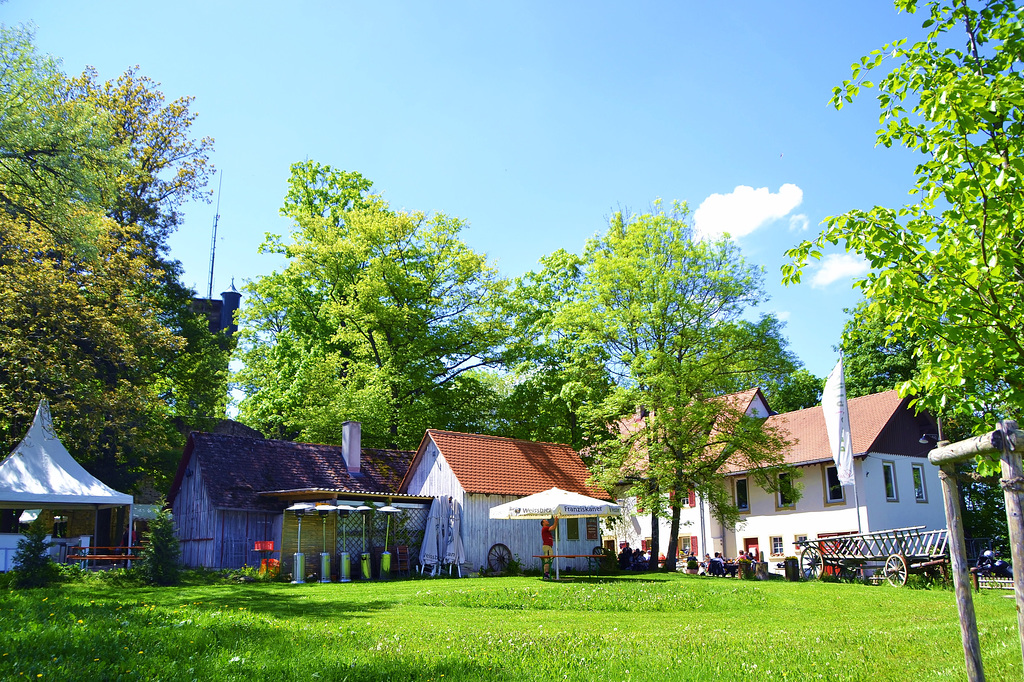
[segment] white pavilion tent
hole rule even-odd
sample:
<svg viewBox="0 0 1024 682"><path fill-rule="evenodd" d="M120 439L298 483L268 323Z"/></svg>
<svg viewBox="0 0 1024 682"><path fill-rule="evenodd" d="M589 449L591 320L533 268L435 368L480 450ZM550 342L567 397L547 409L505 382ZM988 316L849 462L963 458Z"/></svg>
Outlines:
<svg viewBox="0 0 1024 682"><path fill-rule="evenodd" d="M54 432L48 402L41 399L32 424L23 440L0 464L0 509L65 509L88 507L95 510L125 506L129 507L129 528L132 523L134 497L112 489L87 472L70 454ZM19 535L0 536L0 571L7 571Z"/></svg>

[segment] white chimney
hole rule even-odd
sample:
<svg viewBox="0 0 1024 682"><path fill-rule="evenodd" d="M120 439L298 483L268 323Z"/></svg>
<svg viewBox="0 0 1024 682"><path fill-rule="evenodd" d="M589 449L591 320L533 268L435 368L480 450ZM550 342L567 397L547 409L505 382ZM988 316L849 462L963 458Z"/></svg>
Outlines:
<svg viewBox="0 0 1024 682"><path fill-rule="evenodd" d="M344 458L349 472L356 473L360 472L361 446L361 423L354 421L347 421L343 423L342 449Z"/></svg>

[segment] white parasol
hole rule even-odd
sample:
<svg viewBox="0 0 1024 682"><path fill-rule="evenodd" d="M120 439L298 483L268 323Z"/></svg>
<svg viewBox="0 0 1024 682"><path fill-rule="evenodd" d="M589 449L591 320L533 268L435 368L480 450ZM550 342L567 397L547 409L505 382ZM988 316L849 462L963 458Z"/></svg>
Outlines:
<svg viewBox="0 0 1024 682"><path fill-rule="evenodd" d="M493 507L489 511L489 519L512 519L539 520L553 517L572 518L615 516L621 514L622 510L620 506L614 503L555 488ZM556 557L555 561L556 579L559 579L559 563ZM557 556L558 533L555 537L556 548L554 552Z"/></svg>
<svg viewBox="0 0 1024 682"><path fill-rule="evenodd" d="M459 574L461 577L461 564L465 562L465 555L464 548L461 536L461 507L457 500L453 499L450 504L450 511L448 529L448 536L445 549L444 558L444 562L450 565L455 565L459 567Z"/></svg>
<svg viewBox="0 0 1024 682"><path fill-rule="evenodd" d="M442 558L438 548L440 541L439 535L440 525L440 498L434 498L430 508L419 555L420 566L431 566L436 568Z"/></svg>

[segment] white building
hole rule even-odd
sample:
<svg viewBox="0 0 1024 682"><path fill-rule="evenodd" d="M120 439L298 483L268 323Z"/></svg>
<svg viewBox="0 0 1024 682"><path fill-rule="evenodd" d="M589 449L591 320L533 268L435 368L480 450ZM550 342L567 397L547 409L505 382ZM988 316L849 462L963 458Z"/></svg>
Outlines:
<svg viewBox="0 0 1024 682"><path fill-rule="evenodd" d="M781 493L770 493L758 486L748 471L736 468L727 471L726 484L743 520L734 528L725 527L712 514L706 503L691 494L681 513L679 545L681 554L690 548L697 554L720 552L731 558L746 550L760 552L772 566L786 556L797 556L801 540L914 526L938 529L947 527L936 466L927 461L927 454L935 445L936 424L927 414L915 415L894 390L849 400L856 486L840 487L828 442L823 413L819 407L768 416L768 425L780 428L792 443L785 455L785 461L797 468L794 484L801 494L798 500L787 499ZM651 538L650 515L631 517L616 539L628 541L633 546ZM746 414L761 417L769 414L767 403L757 388L734 396L747 402ZM660 552L667 552L670 526L668 518L660 520Z"/></svg>

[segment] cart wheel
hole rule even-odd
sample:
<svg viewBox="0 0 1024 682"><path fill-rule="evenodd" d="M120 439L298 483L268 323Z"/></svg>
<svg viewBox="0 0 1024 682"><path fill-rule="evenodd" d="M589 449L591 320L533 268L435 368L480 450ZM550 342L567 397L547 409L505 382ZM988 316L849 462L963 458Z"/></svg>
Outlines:
<svg viewBox="0 0 1024 682"><path fill-rule="evenodd" d="M606 549L601 546L597 546L592 549L591 555L603 555L607 556Z"/></svg>
<svg viewBox="0 0 1024 682"><path fill-rule="evenodd" d="M487 555L488 568L492 571L498 573L505 573L512 558L512 554L509 548L500 542L492 546Z"/></svg>
<svg viewBox="0 0 1024 682"><path fill-rule="evenodd" d="M809 546L803 549L800 556L801 575L806 579L815 579L820 578L822 571L822 557L817 547Z"/></svg>
<svg viewBox="0 0 1024 682"><path fill-rule="evenodd" d="M888 582L895 587L897 585L902 586L906 584L908 579L909 569L905 558L899 554L893 554L887 558L884 569L884 574Z"/></svg>

